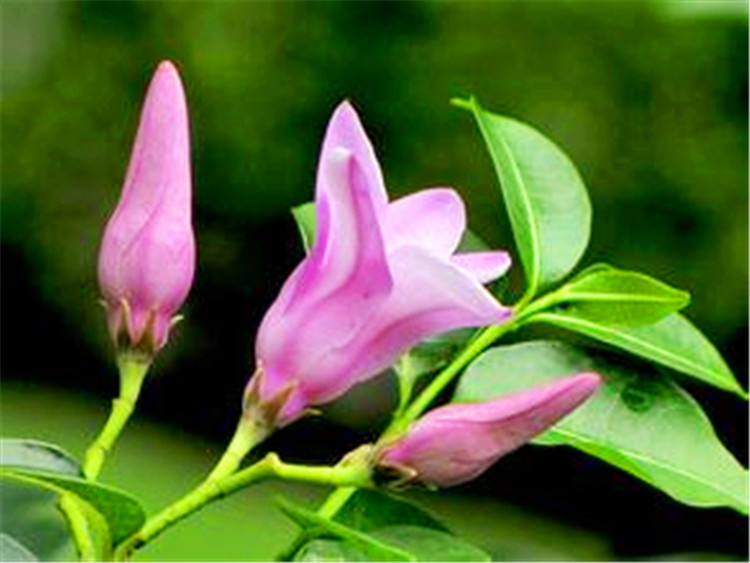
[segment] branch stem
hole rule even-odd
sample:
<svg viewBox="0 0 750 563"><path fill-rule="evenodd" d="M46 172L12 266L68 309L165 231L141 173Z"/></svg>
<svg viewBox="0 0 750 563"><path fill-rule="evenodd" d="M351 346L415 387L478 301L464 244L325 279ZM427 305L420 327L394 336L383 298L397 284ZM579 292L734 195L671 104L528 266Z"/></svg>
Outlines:
<svg viewBox="0 0 750 563"><path fill-rule="evenodd" d="M117 361L120 377L120 390L119 397L113 400L110 415L101 432L87 450L84 458L83 471L86 478L90 480L96 480L100 473L107 455L113 447L133 411L145 377L150 366L150 358L140 355L123 353L119 355Z"/></svg>

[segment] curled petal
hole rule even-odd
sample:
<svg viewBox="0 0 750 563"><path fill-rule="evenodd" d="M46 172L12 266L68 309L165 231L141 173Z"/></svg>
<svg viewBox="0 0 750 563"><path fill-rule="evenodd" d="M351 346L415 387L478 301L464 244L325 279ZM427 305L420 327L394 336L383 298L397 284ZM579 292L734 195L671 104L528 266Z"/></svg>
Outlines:
<svg viewBox="0 0 750 563"><path fill-rule="evenodd" d="M316 369L318 364L335 355L334 350L344 347L353 334L358 333L390 293L393 285L377 220L364 174L356 158L343 148L331 152L327 167L328 192L336 196L330 199L331 235L326 248L317 244L284 287L280 296L266 315L259 330L256 348L257 357L262 358L268 394L287 384L287 374L294 373L300 383L297 391L313 402L324 401L336 396L351 385L343 373Z"/></svg>
<svg viewBox="0 0 750 563"><path fill-rule="evenodd" d="M390 251L402 246L409 245L421 247L432 251L439 256L448 257L454 252L460 241L466 226L464 204L456 192L448 188L432 188L409 195L396 200L389 205L386 213L385 228L386 245Z"/></svg>
<svg viewBox="0 0 750 563"><path fill-rule="evenodd" d="M344 101L335 110L326 131L320 156L316 186L317 238L326 247L330 232L327 208L329 200L336 197L329 192L330 185L326 163L334 156L331 154L343 148L351 153L359 163L377 215L383 214L388 201L381 170L373 148L353 107L348 101Z"/></svg>
<svg viewBox="0 0 750 563"><path fill-rule="evenodd" d="M446 261L440 260L427 250L418 247L404 246L394 251L389 257L394 283L394 290L365 327L346 344L351 363L347 368L350 372L360 374L358 379L363 380L394 363L398 357L418 342L428 337L462 327L491 325L505 322L512 314L511 309L503 306L478 282L459 268Z"/></svg>
<svg viewBox="0 0 750 563"><path fill-rule="evenodd" d="M456 254L450 258L454 264L467 271L480 283L485 284L493 281L504 275L510 268L512 261L509 253L504 251L487 251Z"/></svg>

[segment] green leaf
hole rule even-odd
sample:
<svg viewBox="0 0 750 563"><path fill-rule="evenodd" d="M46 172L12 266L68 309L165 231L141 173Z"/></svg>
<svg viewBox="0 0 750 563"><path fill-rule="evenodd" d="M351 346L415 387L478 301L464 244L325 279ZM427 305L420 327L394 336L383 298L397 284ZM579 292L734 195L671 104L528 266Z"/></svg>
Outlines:
<svg viewBox="0 0 750 563"><path fill-rule="evenodd" d="M3 466L0 470L0 477L11 479L45 488L61 494L68 493L88 504L99 513L106 520L112 540L115 545L139 529L145 521L145 514L139 502L127 494L109 486L94 482L90 482L78 477L30 469Z"/></svg>
<svg viewBox="0 0 750 563"><path fill-rule="evenodd" d="M413 560L407 552L378 540L370 535L345 525L332 521L282 498L276 498L277 502L282 510L286 514L306 531L316 533L325 533L346 540L355 549L366 555L367 559L375 561L408 561Z"/></svg>
<svg viewBox="0 0 750 563"><path fill-rule="evenodd" d="M652 324L637 326L618 326L606 324L587 317L582 311L571 310L551 313L537 313L523 322L541 322L576 332L606 343L695 378L703 382L721 389L732 392L746 399L748 397L719 353L709 340L685 317L675 312Z"/></svg>
<svg viewBox="0 0 750 563"><path fill-rule="evenodd" d="M79 496L57 489L61 493L57 501L61 510L65 510L71 529L75 527L80 530L79 536L87 538L78 545L80 558L84 560L111 560L114 545L111 531L108 522L101 513L88 502Z"/></svg>
<svg viewBox="0 0 750 563"><path fill-rule="evenodd" d="M364 532L338 522L329 520L287 501L279 499L282 510L306 530L315 529L343 540L339 545L329 541L311 546L307 544L298 551L295 560L323 560L330 561L351 560L398 561L490 561L489 556L485 552L442 530L416 525L400 525L380 527Z"/></svg>
<svg viewBox="0 0 750 563"><path fill-rule="evenodd" d="M485 111L475 99L453 100L454 104L472 112L488 149L500 182L506 207L527 281L527 296L534 295L541 288L561 279L571 271L586 249L590 235L591 207L585 186L576 168L560 148L529 125Z"/></svg>
<svg viewBox="0 0 750 563"><path fill-rule="evenodd" d="M570 445L627 471L683 503L700 507L729 506L744 514L748 514L748 473L719 441L707 417L696 402L670 379L657 373L641 373L590 355L574 347L555 342L536 341L491 349L475 360L460 381L454 397L454 401L478 401L527 389L561 377L584 371L598 372L605 377L605 384L582 406L533 442L545 445Z"/></svg>
<svg viewBox="0 0 750 563"><path fill-rule="evenodd" d="M68 558L75 553L65 522L56 505L57 495L49 491L24 483L5 481L0 484L0 501L4 517L0 521L0 529L3 534L14 539L30 549L34 556L42 560L59 560ZM33 469L40 469L75 476L82 476L80 464L73 456L55 445L35 440L15 439L0 439L0 466Z"/></svg>
<svg viewBox="0 0 750 563"><path fill-rule="evenodd" d="M350 543L341 540L325 539L314 539L303 546L295 553L293 561L322 561L335 562L358 561L369 561L371 560L364 551L358 549Z"/></svg>
<svg viewBox="0 0 750 563"><path fill-rule="evenodd" d="M448 533L429 528L410 525L399 525L379 529L372 532L372 536L383 541L389 545L399 547L410 554L414 561L491 561L490 556L482 550Z"/></svg>
<svg viewBox="0 0 750 563"><path fill-rule="evenodd" d="M550 296L554 303L564 303L568 305L563 311L584 316L589 319L609 324L627 326L652 323L686 306L690 300L690 294L672 287L644 274L599 265L594 269L589 269L585 274L579 275Z"/></svg>
<svg viewBox="0 0 750 563"><path fill-rule="evenodd" d="M17 467L29 469L37 469L76 476L83 476L80 464L72 455L55 445L35 440L21 439L0 439L0 466L7 467Z"/></svg>
<svg viewBox="0 0 750 563"><path fill-rule="evenodd" d="M448 532L447 528L424 510L415 504L395 497L390 494L375 490L360 489L353 494L335 516L336 521L361 531L367 531L393 525L404 525L419 526Z"/></svg>
<svg viewBox="0 0 750 563"><path fill-rule="evenodd" d="M69 535L65 521L56 506L57 495L49 491L30 485L5 480L0 483L0 506L2 510L2 518L0 518L0 532L13 537L29 548L40 560L47 561L69 560L75 557L75 549Z"/></svg>
<svg viewBox="0 0 750 563"><path fill-rule="evenodd" d="M38 561L38 558L32 551L19 541L11 536L4 533L0 533L0 561Z"/></svg>
<svg viewBox="0 0 750 563"><path fill-rule="evenodd" d="M300 234L305 252L308 253L314 242L316 229L316 216L314 202L309 202L292 208L292 213Z"/></svg>

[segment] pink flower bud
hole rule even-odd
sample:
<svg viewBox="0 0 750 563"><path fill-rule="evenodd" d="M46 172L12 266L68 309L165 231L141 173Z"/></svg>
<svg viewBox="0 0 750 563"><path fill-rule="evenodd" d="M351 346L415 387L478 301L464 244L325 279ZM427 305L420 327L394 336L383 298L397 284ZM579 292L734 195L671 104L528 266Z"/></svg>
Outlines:
<svg viewBox="0 0 750 563"><path fill-rule="evenodd" d="M511 266L507 252L454 254L465 228L465 209L459 194L448 188L432 188L389 202L381 172L372 147L352 106L345 101L337 108L329 124L320 157L315 198L317 225L316 239L309 254L293 272L261 323L256 342L257 370L246 391L246 407L260 406L273 424L283 425L299 417L307 406L331 401L359 382L378 374L416 343L432 335L461 327L492 325L504 322L512 314L481 285L500 276Z"/></svg>
<svg viewBox="0 0 750 563"><path fill-rule="evenodd" d="M378 468L395 472L408 479L443 487L460 484L476 478L503 456L521 446L568 414L595 392L601 382L601 377L593 373L582 373L535 388L482 403L452 404L432 410L412 425L406 433L394 443L384 446L377 457Z"/></svg>
<svg viewBox="0 0 750 563"><path fill-rule="evenodd" d="M191 221L191 180L189 130L186 100L178 72L172 63L165 61L159 65L149 87L141 115L140 122L120 200L105 229L99 255L98 277L107 309L109 329L117 345L140 349L152 353L165 345L174 315L185 299L192 283L195 266L195 244Z"/></svg>

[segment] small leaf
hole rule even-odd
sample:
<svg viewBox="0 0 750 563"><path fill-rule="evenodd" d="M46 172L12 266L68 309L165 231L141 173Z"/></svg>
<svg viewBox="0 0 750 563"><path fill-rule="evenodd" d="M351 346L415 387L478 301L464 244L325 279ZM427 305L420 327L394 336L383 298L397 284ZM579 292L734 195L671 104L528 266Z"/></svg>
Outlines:
<svg viewBox="0 0 750 563"><path fill-rule="evenodd" d="M355 560L400 561L490 561L489 557L486 553L443 530L415 525L403 525L379 526L366 532L354 528L322 517L312 512L286 501L279 499L282 510L306 529L317 529L341 539L342 543L337 545L332 542L317 545L310 549L309 544L302 547L295 559L300 560L341 560L345 556Z"/></svg>
<svg viewBox="0 0 750 563"><path fill-rule="evenodd" d="M145 521L145 514L139 502L132 497L114 488L98 483L87 481L77 477L29 469L3 467L0 471L0 477L11 479L49 489L61 494L68 493L87 503L103 516L107 523L113 541L115 545L139 529Z"/></svg>
<svg viewBox="0 0 750 563"><path fill-rule="evenodd" d="M550 313L539 313L529 318L524 322L540 322L567 329L606 343L695 378L703 382L721 389L732 392L746 399L748 395L742 388L727 365L711 342L685 317L675 312L653 324L637 326L615 326L599 322L586 317L581 311L571 311Z"/></svg>
<svg viewBox="0 0 750 563"><path fill-rule="evenodd" d="M396 547L392 547L368 534L328 519L281 498L277 498L277 503L283 511L287 515L305 530L311 530L320 531L341 538L351 544L354 548L363 552L369 560L378 561L410 561L415 560L406 552Z"/></svg>
<svg viewBox="0 0 750 563"><path fill-rule="evenodd" d="M397 498L390 494L375 490L360 489L350 497L335 517L336 521L361 531L367 531L393 525L409 525L430 528L446 532L447 528L424 510L413 503Z"/></svg>
<svg viewBox="0 0 750 563"><path fill-rule="evenodd" d="M561 279L571 271L586 249L590 235L591 207L585 186L576 168L559 147L529 125L485 111L475 99L465 100L453 100L454 104L472 112L488 149L500 182L506 207L527 281L527 295L534 295L541 288Z"/></svg>
<svg viewBox="0 0 750 563"><path fill-rule="evenodd" d="M454 397L454 401L478 401L531 388L561 377L584 371L594 371L603 375L606 383L579 408L537 439L535 443L546 445L570 445L627 471L683 503L695 506L729 506L744 514L748 514L748 473L719 441L706 415L689 395L669 379L657 373L641 373L590 355L577 348L556 342L536 341L491 349L475 360L460 381Z"/></svg>
<svg viewBox="0 0 750 563"><path fill-rule="evenodd" d="M684 307L689 303L690 295L686 292L671 287L644 274L600 266L594 270L589 270L587 275L580 275L552 294L556 302L569 304L563 311L585 316L590 319L609 324L627 326L652 323Z"/></svg>
<svg viewBox="0 0 750 563"><path fill-rule="evenodd" d="M4 533L0 533L0 561L39 561L38 557L29 549L19 541Z"/></svg>
<svg viewBox="0 0 750 563"><path fill-rule="evenodd" d="M292 208L292 213L300 234L305 252L307 254L315 241L316 223L316 217L315 206L313 202L309 202Z"/></svg>
<svg viewBox="0 0 750 563"><path fill-rule="evenodd" d="M55 445L35 440L21 439L0 439L0 466L7 467L15 467L31 469L36 469L76 476L83 476L80 464L72 455Z"/></svg>
<svg viewBox="0 0 750 563"><path fill-rule="evenodd" d="M399 525L379 529L372 532L372 536L381 540L390 545L398 547L411 554L415 561L491 561L490 555L480 549L448 533L429 528L410 525Z"/></svg>
<svg viewBox="0 0 750 563"><path fill-rule="evenodd" d="M371 561L367 554L345 541L328 539L314 539L303 546L296 552L293 561L322 561L335 562L358 561Z"/></svg>

